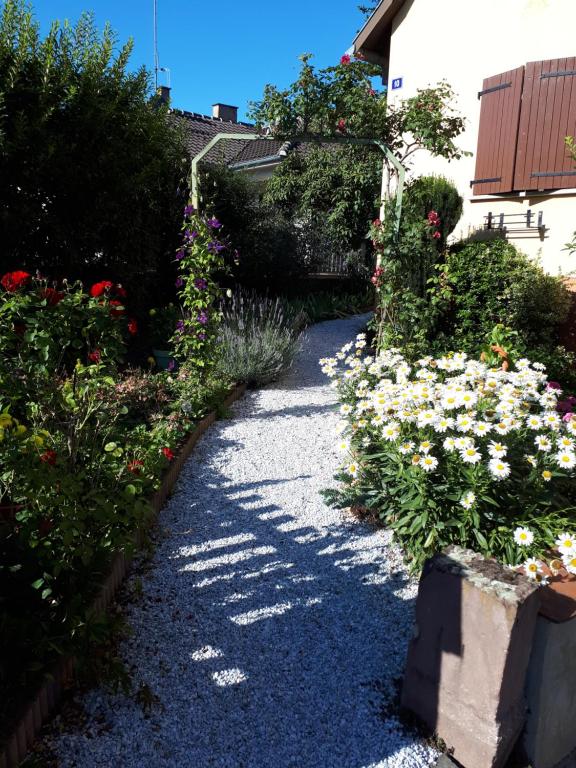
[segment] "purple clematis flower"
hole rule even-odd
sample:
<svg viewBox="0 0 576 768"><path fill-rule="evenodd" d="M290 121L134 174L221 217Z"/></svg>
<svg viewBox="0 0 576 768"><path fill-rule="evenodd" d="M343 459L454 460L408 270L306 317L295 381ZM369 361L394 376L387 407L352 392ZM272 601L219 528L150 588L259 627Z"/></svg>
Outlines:
<svg viewBox="0 0 576 768"><path fill-rule="evenodd" d="M206 334L204 331L200 331L197 333L197 337L201 340L205 340L206 336Z"/></svg>
<svg viewBox="0 0 576 768"><path fill-rule="evenodd" d="M188 216L192 215L195 211L195 207L193 205L189 204L185 206L184 211L184 216Z"/></svg>
<svg viewBox="0 0 576 768"><path fill-rule="evenodd" d="M168 371L171 372L174 370L175 366L175 361L174 359L170 359L167 368Z"/></svg>
<svg viewBox="0 0 576 768"><path fill-rule="evenodd" d="M211 218L206 222L209 227L213 229L218 229L222 226L218 219L215 218Z"/></svg>
<svg viewBox="0 0 576 768"><path fill-rule="evenodd" d="M190 242L198 237L198 232L194 230L194 231L187 229L186 229L184 233L184 237L186 241Z"/></svg>
<svg viewBox="0 0 576 768"><path fill-rule="evenodd" d="M205 290L207 287L207 280L204 278L195 278L194 283L195 287L199 290Z"/></svg>
<svg viewBox="0 0 576 768"><path fill-rule="evenodd" d="M180 277L179 276L175 282L175 286L178 288L182 287L184 285L184 281L183 278Z"/></svg>
<svg viewBox="0 0 576 768"><path fill-rule="evenodd" d="M203 325L206 325L208 321L208 317L207 313L203 310L198 313L197 318L198 322Z"/></svg>
<svg viewBox="0 0 576 768"><path fill-rule="evenodd" d="M225 246L217 241L213 241L207 244L207 250L212 253L219 253L226 248L225 247Z"/></svg>
<svg viewBox="0 0 576 768"><path fill-rule="evenodd" d="M182 332L184 329L184 322L183 320L179 320L176 325L176 327L177 331Z"/></svg>
<svg viewBox="0 0 576 768"><path fill-rule="evenodd" d="M186 253L184 250L178 250L176 254L176 260L180 261L181 260L185 257Z"/></svg>

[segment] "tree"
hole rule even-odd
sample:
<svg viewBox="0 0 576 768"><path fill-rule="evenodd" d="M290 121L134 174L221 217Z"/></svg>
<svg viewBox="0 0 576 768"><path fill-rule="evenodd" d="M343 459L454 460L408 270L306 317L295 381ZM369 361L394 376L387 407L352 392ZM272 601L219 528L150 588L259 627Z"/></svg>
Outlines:
<svg viewBox="0 0 576 768"><path fill-rule="evenodd" d="M133 45L131 41L119 48L109 24L99 33L91 14L82 15L76 26L53 24L44 40L40 38L39 26L25 0L6 0L0 16L0 236L2 243L0 267L3 271L22 268L51 276L89 279L104 277L127 285L142 302L163 276L173 282L173 272L166 268L176 247L185 190L186 153L178 135L166 118L166 109L151 99L150 77L143 67L133 74L126 71Z"/></svg>
<svg viewBox="0 0 576 768"><path fill-rule="evenodd" d="M314 148L288 158L276 172L268 188L267 199L283 207L301 220L328 224L340 248L358 247L379 204L383 153L375 146L348 146L336 148L325 139L377 139L385 143L406 168L419 148L452 160L465 154L454 141L464 128L464 121L452 108L453 92L447 83L439 83L436 87L418 90L415 96L393 106L388 103L386 93L375 89L373 80L381 73L379 68L361 59L344 55L338 65L316 71L310 62L311 54L301 56L302 65L299 77L290 87L282 90L273 85L266 85L262 100L252 104L251 115L260 130L267 130L274 136L282 139L307 138L317 142ZM389 193L394 181L395 168L386 161L388 167Z"/></svg>

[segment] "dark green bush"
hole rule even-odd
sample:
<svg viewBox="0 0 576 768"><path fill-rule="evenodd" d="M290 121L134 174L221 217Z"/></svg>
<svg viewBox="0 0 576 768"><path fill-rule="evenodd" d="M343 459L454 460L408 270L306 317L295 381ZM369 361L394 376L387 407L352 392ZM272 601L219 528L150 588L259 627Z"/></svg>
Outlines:
<svg viewBox="0 0 576 768"><path fill-rule="evenodd" d="M440 222L438 229L441 235L438 244L440 248L444 247L447 238L453 231L462 214L463 200L454 184L444 177L438 176L421 176L408 184L405 191L404 208L404 216L412 220L421 221L425 220L430 211L435 211L438 215Z"/></svg>
<svg viewBox="0 0 576 768"><path fill-rule="evenodd" d="M529 347L554 347L557 343L559 325L567 318L571 297L560 278L546 274L539 266L516 249L514 245L502 240L493 240L488 242L471 242L454 246L447 256L435 292L443 295L444 303L440 321L440 329L444 335L453 337L453 347L472 352L480 347L486 335L499 322L519 332L521 340Z"/></svg>

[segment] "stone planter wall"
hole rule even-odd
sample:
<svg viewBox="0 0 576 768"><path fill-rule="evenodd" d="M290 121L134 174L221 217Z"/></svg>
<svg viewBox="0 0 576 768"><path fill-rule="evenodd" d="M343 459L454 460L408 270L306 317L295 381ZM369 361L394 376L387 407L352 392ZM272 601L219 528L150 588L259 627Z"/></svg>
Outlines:
<svg viewBox="0 0 576 768"><path fill-rule="evenodd" d="M444 741L450 754L465 768L504 768L513 749L523 754L533 768L573 768L576 764L576 581L566 576L553 578L549 586L539 587L521 572L509 569L468 550L452 547L426 563L420 583L417 601L415 635L410 645L402 693L402 705L413 713Z"/></svg>
<svg viewBox="0 0 576 768"><path fill-rule="evenodd" d="M64 657L56 664L34 698L28 705L24 714L5 745L0 748L0 768L18 768L32 745L41 727L50 717L58 705L63 691L70 687L74 681L76 661L73 657ZM151 500L155 519L173 490L185 462L192 452L201 435L216 421L216 414L212 412L202 419L183 445L164 476L161 486ZM113 559L109 574L101 587L97 596L88 610L88 616L104 612L113 599L128 570L131 560L123 553L118 553ZM225 409L243 395L246 389L246 385L239 385L233 389L223 403ZM141 545L146 534L146 527L135 532L135 544L137 549Z"/></svg>

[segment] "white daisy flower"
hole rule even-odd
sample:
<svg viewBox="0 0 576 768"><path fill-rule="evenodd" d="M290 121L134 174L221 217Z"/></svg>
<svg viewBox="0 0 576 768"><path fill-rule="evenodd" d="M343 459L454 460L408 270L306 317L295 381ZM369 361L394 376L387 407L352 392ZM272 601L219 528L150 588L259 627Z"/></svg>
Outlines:
<svg viewBox="0 0 576 768"><path fill-rule="evenodd" d="M454 442L457 449L461 451L473 445L473 441L468 437L457 437Z"/></svg>
<svg viewBox="0 0 576 768"><path fill-rule="evenodd" d="M542 422L539 416L535 415L532 415L527 418L526 422L526 426L531 429L535 430L539 430L542 426Z"/></svg>
<svg viewBox="0 0 576 768"><path fill-rule="evenodd" d="M533 455L525 455L525 458L528 463L533 467L537 467L537 460L535 456Z"/></svg>
<svg viewBox="0 0 576 768"><path fill-rule="evenodd" d="M507 451L507 446L499 442L495 441L491 441L488 447L488 451L489 455L493 458L502 458L506 455Z"/></svg>
<svg viewBox="0 0 576 768"><path fill-rule="evenodd" d="M420 461L420 465L424 471L429 472L434 470L438 465L438 459L428 454L422 457Z"/></svg>
<svg viewBox="0 0 576 768"><path fill-rule="evenodd" d="M565 533L561 533L558 537L555 543L556 547L561 554L565 555L572 554L576 554L576 538L573 534Z"/></svg>
<svg viewBox="0 0 576 768"><path fill-rule="evenodd" d="M350 442L346 439L342 439L338 444L338 450L341 452L345 452L349 450L350 446Z"/></svg>
<svg viewBox="0 0 576 768"><path fill-rule="evenodd" d="M510 465L506 462L505 462L500 459L496 458L490 460L488 467L492 475L498 479L503 479L507 478L510 474Z"/></svg>
<svg viewBox="0 0 576 768"><path fill-rule="evenodd" d="M413 451L415 443L411 441L407 441L409 442L402 443L399 447L399 449L398 449L401 454L405 455Z"/></svg>
<svg viewBox="0 0 576 768"><path fill-rule="evenodd" d="M548 412L543 415L543 423L547 426L553 429L559 429L562 423L560 417L557 413L553 412Z"/></svg>
<svg viewBox="0 0 576 768"><path fill-rule="evenodd" d="M517 527L514 532L514 539L516 543L520 546L528 546L532 544L534 539L534 535L532 531L525 527Z"/></svg>
<svg viewBox="0 0 576 768"><path fill-rule="evenodd" d="M345 416L351 414L353 409L351 405L347 404L342 404L340 408L340 414Z"/></svg>
<svg viewBox="0 0 576 768"><path fill-rule="evenodd" d="M548 452L552 449L552 444L550 440L547 436L543 435L537 435L534 442L537 447L539 451Z"/></svg>
<svg viewBox="0 0 576 768"><path fill-rule="evenodd" d="M456 421L456 429L461 432L466 432L471 430L474 425L474 421L468 415L458 414Z"/></svg>
<svg viewBox="0 0 576 768"><path fill-rule="evenodd" d="M460 501L460 505L467 510L471 508L475 502L476 496L471 490L464 495Z"/></svg>
<svg viewBox="0 0 576 768"><path fill-rule="evenodd" d="M397 422L391 422L383 429L382 434L386 441L392 441L396 440L400 433L399 426Z"/></svg>
<svg viewBox="0 0 576 768"><path fill-rule="evenodd" d="M538 575L541 573L541 563L534 558L530 558L525 561L524 566L524 570L527 576L528 576L532 579L536 580Z"/></svg>
<svg viewBox="0 0 576 768"><path fill-rule="evenodd" d="M426 454L429 453L430 449L433 447L433 443L427 440L423 441L422 441L419 447L419 452Z"/></svg>
<svg viewBox="0 0 576 768"><path fill-rule="evenodd" d="M541 474L543 479L545 482L549 482L551 480L552 476L552 472L549 470L543 470Z"/></svg>
<svg viewBox="0 0 576 768"><path fill-rule="evenodd" d="M359 469L358 465L356 463L352 463L346 467L345 472L351 476L356 477L358 473Z"/></svg>
<svg viewBox="0 0 576 768"><path fill-rule="evenodd" d="M448 429L452 428L454 424L454 420L450 417L445 417L438 419L434 425L434 430L439 433L445 433Z"/></svg>
<svg viewBox="0 0 576 768"><path fill-rule="evenodd" d="M571 552L573 553L562 555L562 562L567 571L572 574L576 574L576 552Z"/></svg>
<svg viewBox="0 0 576 768"><path fill-rule="evenodd" d="M477 421L473 429L474 434L480 437L485 436L491 429L491 425L484 421Z"/></svg>
<svg viewBox="0 0 576 768"><path fill-rule="evenodd" d="M554 457L557 464L561 467L568 469L572 469L576 464L576 455L571 451L559 451Z"/></svg>
<svg viewBox="0 0 576 768"><path fill-rule="evenodd" d="M557 439L557 447L564 450L573 451L574 449L574 440L566 436L561 436L563 437Z"/></svg>
<svg viewBox="0 0 576 768"><path fill-rule="evenodd" d="M466 448L460 452L460 456L465 463L476 464L483 459L481 455L473 445L467 448Z"/></svg>
<svg viewBox="0 0 576 768"><path fill-rule="evenodd" d="M455 443L455 439L451 437L449 437L444 440L443 445L444 450L448 452L450 452L454 451L456 447Z"/></svg>

